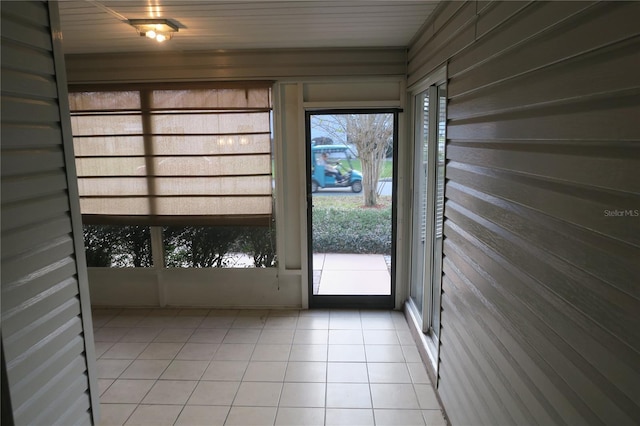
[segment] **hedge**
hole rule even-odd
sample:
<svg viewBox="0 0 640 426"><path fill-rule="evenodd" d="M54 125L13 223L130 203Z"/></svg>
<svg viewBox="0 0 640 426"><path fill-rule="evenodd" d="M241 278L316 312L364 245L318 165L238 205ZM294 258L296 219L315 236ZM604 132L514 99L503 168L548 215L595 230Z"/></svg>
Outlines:
<svg viewBox="0 0 640 426"><path fill-rule="evenodd" d="M273 267L277 265L275 246L275 229L259 227L221 227L167 227L163 229L165 248L165 267L225 267L229 265L234 256L239 253L252 257L254 267ZM145 226L118 226L84 225L84 235L86 259L88 267L152 267L150 228Z"/></svg>
<svg viewBox="0 0 640 426"><path fill-rule="evenodd" d="M313 218L313 251L319 253L391 254L392 239L391 230L392 219L390 201L377 208L363 208L361 197L321 197L314 199ZM274 228L224 227L177 227L164 229L166 260L167 267L226 267L233 253L244 253L252 257L255 267L272 267L278 265L275 250L275 232ZM99 226L85 225L84 231L87 265L93 267L150 267L152 262L149 227L140 226Z"/></svg>
<svg viewBox="0 0 640 426"><path fill-rule="evenodd" d="M381 254L390 255L392 246L391 224L392 216L390 206L379 208L361 208L347 209L339 207L315 205L313 209L313 251L317 253L342 253Z"/></svg>

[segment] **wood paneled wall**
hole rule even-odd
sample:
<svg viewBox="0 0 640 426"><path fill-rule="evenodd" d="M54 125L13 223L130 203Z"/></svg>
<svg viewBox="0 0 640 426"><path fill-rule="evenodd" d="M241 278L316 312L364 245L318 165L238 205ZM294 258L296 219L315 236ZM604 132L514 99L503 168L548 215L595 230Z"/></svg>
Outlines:
<svg viewBox="0 0 640 426"><path fill-rule="evenodd" d="M444 2L409 48L408 77L410 86L446 63L448 75L448 101L446 193L439 392L452 424L613 424L640 424L640 124L640 2L497 2Z"/></svg>

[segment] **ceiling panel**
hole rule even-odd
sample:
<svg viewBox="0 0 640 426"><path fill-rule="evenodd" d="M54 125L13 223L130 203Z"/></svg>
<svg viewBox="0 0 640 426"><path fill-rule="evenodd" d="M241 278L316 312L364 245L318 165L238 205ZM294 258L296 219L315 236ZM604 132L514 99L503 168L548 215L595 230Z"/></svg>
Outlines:
<svg viewBox="0 0 640 426"><path fill-rule="evenodd" d="M62 0L59 4L65 52L70 54L85 53L150 51L174 50L181 51L226 49L301 48L402 47L407 45L437 5L438 1L278 1L254 1L132 0L100 1ZM138 36L135 29L127 24L126 19L165 18L177 23L180 29L171 41L160 43Z"/></svg>

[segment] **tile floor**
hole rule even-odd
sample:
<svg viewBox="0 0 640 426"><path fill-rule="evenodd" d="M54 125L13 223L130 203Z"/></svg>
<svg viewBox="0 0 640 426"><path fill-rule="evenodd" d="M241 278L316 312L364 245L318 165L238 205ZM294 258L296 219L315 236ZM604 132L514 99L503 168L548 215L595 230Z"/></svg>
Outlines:
<svg viewBox="0 0 640 426"><path fill-rule="evenodd" d="M426 372L404 318L400 312L323 310L296 311L178 309L93 309L101 406L101 425L270 425L444 425L445 421Z"/></svg>

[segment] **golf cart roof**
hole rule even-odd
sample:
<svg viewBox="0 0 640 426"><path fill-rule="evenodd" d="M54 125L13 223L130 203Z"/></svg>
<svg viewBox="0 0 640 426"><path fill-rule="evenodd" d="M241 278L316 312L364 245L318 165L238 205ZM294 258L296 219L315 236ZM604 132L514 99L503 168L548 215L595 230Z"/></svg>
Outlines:
<svg viewBox="0 0 640 426"><path fill-rule="evenodd" d="M334 152L338 152L351 151L350 147L346 145L339 145L333 144L335 145L318 145L312 146L312 151L315 152L328 152L326 153Z"/></svg>

